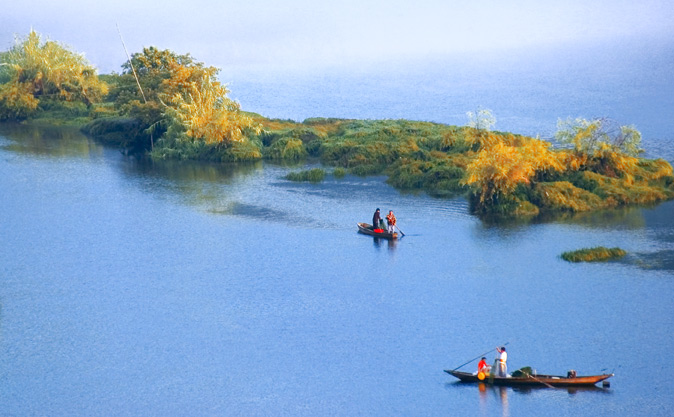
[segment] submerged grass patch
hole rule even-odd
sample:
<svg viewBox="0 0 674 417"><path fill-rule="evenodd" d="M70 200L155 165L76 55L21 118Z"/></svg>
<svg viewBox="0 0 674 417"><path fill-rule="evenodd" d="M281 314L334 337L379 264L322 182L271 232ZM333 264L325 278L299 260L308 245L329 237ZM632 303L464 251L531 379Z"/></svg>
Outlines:
<svg viewBox="0 0 674 417"><path fill-rule="evenodd" d="M338 167L333 170L333 176L336 178L344 178L346 174L346 170L340 167Z"/></svg>
<svg viewBox="0 0 674 417"><path fill-rule="evenodd" d="M291 172L287 174L284 178L291 181L300 182L312 182L316 183L324 180L326 174L324 170L319 168L315 168L313 169L296 172Z"/></svg>
<svg viewBox="0 0 674 417"><path fill-rule="evenodd" d="M612 248L608 248L602 246L598 247L580 249L580 250L564 252L561 256L564 260L571 262L598 262L619 259L626 255L626 251L618 247Z"/></svg>

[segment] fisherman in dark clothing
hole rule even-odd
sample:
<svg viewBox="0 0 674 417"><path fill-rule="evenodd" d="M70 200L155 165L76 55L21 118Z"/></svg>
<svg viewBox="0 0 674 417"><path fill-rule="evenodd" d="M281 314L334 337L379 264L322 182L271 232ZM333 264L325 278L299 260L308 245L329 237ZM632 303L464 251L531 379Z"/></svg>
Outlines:
<svg viewBox="0 0 674 417"><path fill-rule="evenodd" d="M382 220L380 214L380 210L381 209L377 208L373 216L372 225L373 225L373 229L377 229L380 228L380 223Z"/></svg>

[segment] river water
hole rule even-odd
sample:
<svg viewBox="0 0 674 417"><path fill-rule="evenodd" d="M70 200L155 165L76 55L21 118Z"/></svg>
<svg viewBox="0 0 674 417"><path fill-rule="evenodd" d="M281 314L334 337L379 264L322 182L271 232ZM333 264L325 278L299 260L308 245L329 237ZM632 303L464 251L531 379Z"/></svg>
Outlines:
<svg viewBox="0 0 674 417"><path fill-rule="evenodd" d="M147 163L94 143L70 128L51 129L0 125L0 416L186 416L190 415L397 416L468 415L492 416L581 415L667 416L674 414L674 386L666 381L674 372L674 217L674 202L534 223L486 224L470 215L465 199L436 199L422 194L402 194L386 185L383 177L328 179L320 184L291 183L281 177L294 167L260 163L235 167L187 163ZM615 373L610 387L591 390L493 388L462 384L443 372L503 343L508 343L510 371L530 365L540 373L564 374L571 368L580 374ZM406 236L393 244L356 233L356 221L370 221L374 208L393 209ZM600 245L626 249L629 254L622 261L598 264L571 264L560 259L561 252ZM473 371L476 360L461 369Z"/></svg>

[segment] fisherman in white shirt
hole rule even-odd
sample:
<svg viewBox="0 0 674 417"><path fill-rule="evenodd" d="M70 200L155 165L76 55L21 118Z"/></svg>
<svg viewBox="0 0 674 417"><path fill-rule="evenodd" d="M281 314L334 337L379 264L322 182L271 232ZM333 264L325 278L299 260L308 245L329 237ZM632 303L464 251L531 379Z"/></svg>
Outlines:
<svg viewBox="0 0 674 417"><path fill-rule="evenodd" d="M496 349L499 354L497 361L497 371L498 376L503 377L507 377L507 354L506 349L503 345L501 348L497 347Z"/></svg>

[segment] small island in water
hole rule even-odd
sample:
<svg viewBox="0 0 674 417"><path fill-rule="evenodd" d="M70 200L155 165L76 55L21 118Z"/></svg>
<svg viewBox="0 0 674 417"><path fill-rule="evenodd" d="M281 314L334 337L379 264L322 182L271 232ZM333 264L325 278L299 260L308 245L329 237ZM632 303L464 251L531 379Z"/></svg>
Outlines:
<svg viewBox="0 0 674 417"><path fill-rule="evenodd" d="M561 256L562 259L569 262L601 262L619 259L625 256L628 253L622 249L617 247L613 248L608 248L599 246L601 247L585 248L579 250L564 252Z"/></svg>
<svg viewBox="0 0 674 417"><path fill-rule="evenodd" d="M555 144L541 139L492 130L495 120L489 109L469 113L467 126L452 126L438 123L404 120L358 120L313 118L302 121L271 119L242 110L239 104L228 97L229 90L217 80L218 69L196 61L190 56L150 47L133 54L120 73L101 75L83 57L57 42L46 40L32 30L24 39L19 38L11 49L0 54L0 121L9 122L39 121L58 124L78 124L86 135L129 152L159 159L185 159L227 163L240 163L259 160L298 161L310 158L318 160L338 178L348 173L356 175L385 175L389 184L401 190L422 190L437 196L466 195L473 213L482 216L532 217L545 213L572 213L613 208L621 206L653 204L674 198L674 179L672 167L666 160L640 158L641 133L632 126L624 126L608 118L560 120ZM322 181L326 170L315 169L309 172L291 173L290 180Z"/></svg>

